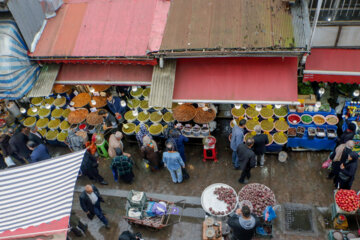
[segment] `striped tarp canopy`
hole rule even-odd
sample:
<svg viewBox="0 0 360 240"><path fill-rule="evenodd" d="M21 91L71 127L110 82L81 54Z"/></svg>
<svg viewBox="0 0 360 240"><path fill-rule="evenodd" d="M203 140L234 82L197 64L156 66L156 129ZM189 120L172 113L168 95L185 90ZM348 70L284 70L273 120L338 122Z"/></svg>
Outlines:
<svg viewBox="0 0 360 240"><path fill-rule="evenodd" d="M27 52L27 48L20 34L14 21L8 20L0 20L0 99L4 98L9 99L17 99L21 98L31 89L38 77L40 70L39 65L33 61L30 61Z"/></svg>
<svg viewBox="0 0 360 240"><path fill-rule="evenodd" d="M22 239L35 236L48 235L52 235L56 233L62 233L66 236L72 204L74 188L78 173L83 157L85 151L81 151L46 160L0 171L0 239Z"/></svg>

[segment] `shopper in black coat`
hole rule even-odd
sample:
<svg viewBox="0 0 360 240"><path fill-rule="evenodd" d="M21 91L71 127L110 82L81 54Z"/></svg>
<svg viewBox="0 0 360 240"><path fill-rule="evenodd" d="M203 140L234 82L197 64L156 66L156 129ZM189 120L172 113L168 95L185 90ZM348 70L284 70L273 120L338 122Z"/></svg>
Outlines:
<svg viewBox="0 0 360 240"><path fill-rule="evenodd" d="M92 155L89 151L86 151L84 155L83 160L81 166L81 170L83 174L87 176L90 180L95 180L99 182L100 184L105 185L109 185L99 173L98 168L98 163L96 157Z"/></svg>
<svg viewBox="0 0 360 240"><path fill-rule="evenodd" d="M343 144L350 140L354 140L353 139L356 133L356 125L348 120L346 116L346 120L345 120L348 127L341 135L337 140L337 146L341 144Z"/></svg>
<svg viewBox="0 0 360 240"><path fill-rule="evenodd" d="M359 155L355 152L351 152L348 157L347 161L340 166L340 170L338 178L338 183L336 186L339 184L340 185L340 189L351 189L355 176L358 164L358 159Z"/></svg>
<svg viewBox="0 0 360 240"><path fill-rule="evenodd" d="M85 185L85 190L81 193L79 197L80 205L83 211L87 214L88 218L92 220L95 214L102 222L103 222L106 228L110 228L109 227L108 221L104 215L100 206L100 202L104 202L104 201L99 192L97 188L93 185Z"/></svg>
<svg viewBox="0 0 360 240"><path fill-rule="evenodd" d="M267 135L261 133L261 127L260 125L256 125L254 129L256 133L256 135L252 138L254 139L254 143L253 150L256 156L256 164L263 168L265 161L264 155L266 151L266 146L269 142Z"/></svg>
<svg viewBox="0 0 360 240"><path fill-rule="evenodd" d="M256 228L259 224L258 220L256 216L250 213L250 210L248 206L244 205L241 209L237 209L235 214L234 214L228 219L227 223L231 229L232 234L231 235L231 240L251 240L255 234Z"/></svg>
<svg viewBox="0 0 360 240"><path fill-rule="evenodd" d="M251 176L250 172L251 168L255 167L256 163L255 153L251 150L254 144L254 138L253 140L252 138L247 140L245 144L240 144L237 148L237 154L239 161L240 168L242 171L239 181L241 184L249 182L245 179L247 177L249 180Z"/></svg>
<svg viewBox="0 0 360 240"><path fill-rule="evenodd" d="M23 160L25 160L29 161L30 159L31 150L30 149L26 147L26 145L29 140L28 136L29 134L29 128L24 127L20 127L20 131L16 133L10 138L9 143L12 150L12 155L16 155L16 159L18 159L23 163L27 163Z"/></svg>

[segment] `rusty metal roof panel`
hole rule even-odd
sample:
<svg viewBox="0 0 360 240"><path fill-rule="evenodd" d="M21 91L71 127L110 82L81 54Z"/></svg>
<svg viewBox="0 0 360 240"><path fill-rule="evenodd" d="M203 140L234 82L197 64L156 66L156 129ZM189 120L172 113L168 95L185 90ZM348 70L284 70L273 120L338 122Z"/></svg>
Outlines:
<svg viewBox="0 0 360 240"><path fill-rule="evenodd" d="M143 1L125 0L64 0L64 3L58 11L56 16L48 21L34 52L29 55L37 58L46 57L123 57L146 56L148 51L155 51L159 50L162 37L166 22L167 14L170 7L170 2L166 0L147 0Z"/></svg>
<svg viewBox="0 0 360 240"><path fill-rule="evenodd" d="M203 49L243 49L276 48L293 48L294 37L292 23L292 17L290 9L282 0L224 0L220 1L216 0L172 0L165 31L160 50L180 50L187 51Z"/></svg>
<svg viewBox="0 0 360 240"><path fill-rule="evenodd" d="M151 84L151 90L149 100L149 106L172 108L172 102L175 80L176 64L176 60L166 60L162 69L159 65L154 66Z"/></svg>

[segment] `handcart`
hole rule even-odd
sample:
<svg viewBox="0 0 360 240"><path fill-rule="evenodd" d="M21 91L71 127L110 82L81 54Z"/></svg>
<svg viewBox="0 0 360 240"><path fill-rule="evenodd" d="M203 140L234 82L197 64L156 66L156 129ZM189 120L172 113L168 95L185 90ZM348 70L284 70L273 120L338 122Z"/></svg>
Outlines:
<svg viewBox="0 0 360 240"><path fill-rule="evenodd" d="M164 215L158 216L147 216L145 206L142 207L142 216L144 216L140 219L138 218L134 218L127 216L123 216L124 219L131 225L135 225L144 226L152 230L159 230L165 227L181 222L181 220L186 202L186 200L182 200L177 202L172 202L164 200L154 198L150 198L148 197L146 201L147 202L165 202L167 206L166 212ZM178 220L173 222L169 222L171 215L178 215ZM127 206L125 207L128 207L128 203Z"/></svg>

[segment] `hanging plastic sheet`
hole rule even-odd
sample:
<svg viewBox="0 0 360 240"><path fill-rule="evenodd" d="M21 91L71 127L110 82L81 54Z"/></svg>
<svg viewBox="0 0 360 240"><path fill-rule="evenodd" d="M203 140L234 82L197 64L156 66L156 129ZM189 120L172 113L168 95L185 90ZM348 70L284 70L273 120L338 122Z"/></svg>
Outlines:
<svg viewBox="0 0 360 240"><path fill-rule="evenodd" d="M0 99L18 99L23 97L32 87L36 81L40 72L40 66L28 58L26 45L22 38L14 21L8 20L0 20Z"/></svg>

